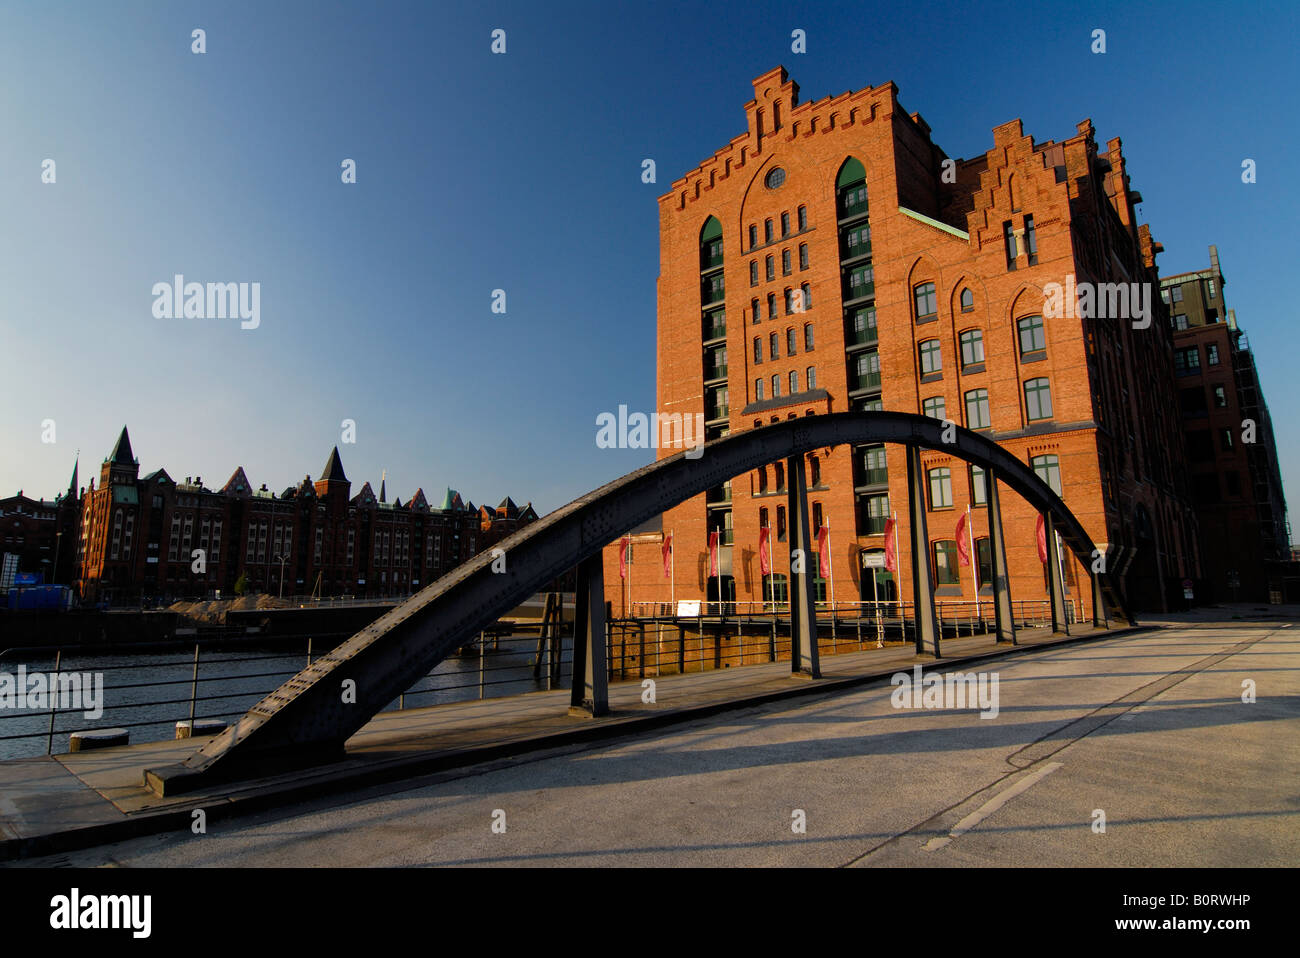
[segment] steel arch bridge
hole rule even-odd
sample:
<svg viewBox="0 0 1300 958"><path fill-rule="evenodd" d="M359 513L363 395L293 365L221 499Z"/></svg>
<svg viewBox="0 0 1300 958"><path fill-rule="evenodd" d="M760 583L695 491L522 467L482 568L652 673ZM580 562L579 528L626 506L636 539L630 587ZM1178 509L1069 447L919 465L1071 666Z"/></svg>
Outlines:
<svg viewBox="0 0 1300 958"><path fill-rule="evenodd" d="M689 459L684 451L641 468L572 501L498 543L506 558L504 572L493 571L494 551L479 554L396 607L265 697L232 726L180 764L145 771L145 785L162 795L189 791L209 783L340 758L347 739L439 662L529 596L570 569L578 568L572 706L594 715L607 712L602 549L627 530L740 474L786 459L790 549L813 555L814 531L809 528L804 453L843 444L895 443L906 447L917 654L940 655L940 633L935 614L920 450L939 449L985 469L998 642L1015 642L998 487L999 481L1024 498L1045 517L1053 629L1066 630L1055 532L1086 569L1093 570L1097 553L1086 531L1061 500L1026 464L986 437L933 417L894 412L862 412L808 416L739 432L706 443L702 454ZM790 573L792 671L819 678L813 572ZM1127 617L1120 591L1104 572L1091 572L1094 625L1105 626L1107 605L1116 618ZM346 702L341 690L353 682L354 701Z"/></svg>

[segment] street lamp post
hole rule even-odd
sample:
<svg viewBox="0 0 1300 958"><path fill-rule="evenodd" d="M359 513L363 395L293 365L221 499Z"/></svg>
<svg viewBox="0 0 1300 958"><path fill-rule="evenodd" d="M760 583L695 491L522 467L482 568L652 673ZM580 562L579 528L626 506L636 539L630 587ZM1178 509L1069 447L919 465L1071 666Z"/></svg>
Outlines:
<svg viewBox="0 0 1300 958"><path fill-rule="evenodd" d="M288 556L284 555L285 556L276 556L275 559L281 563L281 571L279 587L279 596L282 600L283 596L284 564L287 560Z"/></svg>

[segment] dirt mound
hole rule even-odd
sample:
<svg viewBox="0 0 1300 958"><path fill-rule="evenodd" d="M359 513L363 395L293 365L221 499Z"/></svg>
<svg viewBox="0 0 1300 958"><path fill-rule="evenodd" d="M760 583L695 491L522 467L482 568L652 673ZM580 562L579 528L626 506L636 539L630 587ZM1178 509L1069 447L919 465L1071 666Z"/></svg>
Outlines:
<svg viewBox="0 0 1300 958"><path fill-rule="evenodd" d="M170 606L168 610L195 624L220 625L225 623L226 613L230 611L254 611L292 607L294 603L268 595L248 595L232 599L189 601L179 601Z"/></svg>

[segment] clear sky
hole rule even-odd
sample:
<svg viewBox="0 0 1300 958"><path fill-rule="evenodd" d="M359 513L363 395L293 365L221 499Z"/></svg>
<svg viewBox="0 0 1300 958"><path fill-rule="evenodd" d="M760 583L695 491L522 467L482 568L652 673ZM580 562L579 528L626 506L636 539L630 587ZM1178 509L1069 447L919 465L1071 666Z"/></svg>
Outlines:
<svg viewBox="0 0 1300 958"><path fill-rule="evenodd" d="M1089 116L1101 142L1119 135L1167 274L1207 266L1209 244L1219 246L1228 300L1254 349L1277 430L1289 501L1300 509L1300 378L1293 372L1300 341L1289 285L1297 270L1298 6L1188 3L1042 4L541 3L45 2L8 1L0 11L0 493L48 496L65 489L78 448L84 484L127 423L140 466L220 486L238 465L276 491L321 470L346 418L356 421L356 443L339 447L354 488L388 470L390 496L454 487L478 504L531 499L542 514L652 458L648 451L597 449L595 418L601 411L654 409L657 195L742 130L753 77L784 63L805 101L894 80L906 109L922 112L948 155L968 158L990 148L992 127L1019 116L1037 140L1067 137ZM260 326L242 330L238 319L155 319L153 287L180 272L191 282L260 282ZM656 160L658 183L641 183L642 159ZM1242 159L1257 161L1257 183L1241 183ZM1093 29L1106 29L1106 54L1091 53ZM341 163L356 160L357 183L341 183ZM791 52L792 30L806 31L807 53ZM191 53L193 29L206 30L206 53ZM493 289L506 290L506 313L491 312ZM490 52L495 28L506 30L506 53ZM40 182L45 159L55 160L56 183ZM45 419L55 422L55 443L41 442Z"/></svg>

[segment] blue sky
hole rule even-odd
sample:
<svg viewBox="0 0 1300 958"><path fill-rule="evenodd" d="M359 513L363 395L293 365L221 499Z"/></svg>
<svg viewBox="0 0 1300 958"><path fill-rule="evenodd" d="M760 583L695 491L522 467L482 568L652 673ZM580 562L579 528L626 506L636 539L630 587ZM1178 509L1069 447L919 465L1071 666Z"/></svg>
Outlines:
<svg viewBox="0 0 1300 958"><path fill-rule="evenodd" d="M1167 274L1201 268L1217 243L1227 280L1225 295L1253 344L1276 427L1289 500L1300 504L1299 384L1290 369L1300 340L1285 291L1297 259L1297 14L1295 5L1130 4L569 4L277 3L6 3L0 14L0 494L52 495L65 487L78 448L85 483L127 423L141 466L220 485L238 465L274 490L320 472L346 418L356 421L356 443L339 447L354 488L388 470L390 496L454 487L479 504L512 496L545 512L649 460L647 451L596 449L595 416L606 409L653 409L658 194L742 130L753 77L783 63L807 100L894 80L906 108L923 114L949 156L968 157L989 149L992 127L1019 116L1037 140L1067 137L1088 116L1102 141L1119 135ZM193 282L260 282L261 326L244 331L237 320L155 319L151 287L180 273ZM1240 183L1244 157L1257 160L1258 183ZM1107 30L1107 53L1090 53L1092 29ZM656 160L658 184L641 183L641 160ZM357 184L339 182L344 158L357 161ZM490 53L492 29L506 29L506 54ZM791 53L791 30L806 30L807 53ZM207 53L191 53L192 29L205 29ZM41 184L43 159L56 160L57 183ZM491 312L492 290L506 290L506 313ZM56 443L42 443L43 420L54 419Z"/></svg>

